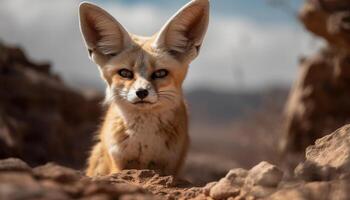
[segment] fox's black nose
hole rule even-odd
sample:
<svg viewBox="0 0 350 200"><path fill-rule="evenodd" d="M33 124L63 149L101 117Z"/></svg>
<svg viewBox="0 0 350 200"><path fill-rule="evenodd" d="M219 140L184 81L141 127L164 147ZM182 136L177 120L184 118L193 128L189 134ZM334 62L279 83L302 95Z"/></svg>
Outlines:
<svg viewBox="0 0 350 200"><path fill-rule="evenodd" d="M142 89L138 89L140 90L136 91L136 95L142 100L146 98L147 97L149 93L148 90Z"/></svg>

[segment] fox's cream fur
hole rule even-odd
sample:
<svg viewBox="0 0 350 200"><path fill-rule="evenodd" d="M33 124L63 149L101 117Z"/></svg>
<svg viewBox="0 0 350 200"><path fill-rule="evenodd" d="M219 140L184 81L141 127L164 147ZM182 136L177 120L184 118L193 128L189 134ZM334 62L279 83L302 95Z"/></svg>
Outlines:
<svg viewBox="0 0 350 200"><path fill-rule="evenodd" d="M98 138L98 142L92 150L88 163L87 176L106 175L125 169L153 169L162 174L169 174L176 175L184 161L189 143L188 132L188 117L182 90L182 84L185 78L190 63L198 54L207 29L209 18L209 0L192 0L173 16L158 33L151 37L142 37L128 33L122 25L104 10L90 3L81 3L80 8L80 26L91 60L98 65L102 77L107 84L106 102L108 107Z"/></svg>

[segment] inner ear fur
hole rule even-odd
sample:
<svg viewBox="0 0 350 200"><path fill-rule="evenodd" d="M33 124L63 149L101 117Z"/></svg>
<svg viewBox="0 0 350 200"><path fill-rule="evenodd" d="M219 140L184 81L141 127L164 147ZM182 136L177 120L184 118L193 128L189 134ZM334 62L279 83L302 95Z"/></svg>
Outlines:
<svg viewBox="0 0 350 200"><path fill-rule="evenodd" d="M107 55L112 55L120 53L126 47L131 44L131 40L130 36L123 26L114 18L103 9L93 4L84 2L79 6L80 26L81 32L85 41L85 43L90 55L96 51L102 54Z"/></svg>
<svg viewBox="0 0 350 200"><path fill-rule="evenodd" d="M166 51L173 56L178 58L189 57L193 59L197 56L201 47L204 37L206 33L209 21L209 0L193 0L179 10L163 27L157 36L153 46Z"/></svg>

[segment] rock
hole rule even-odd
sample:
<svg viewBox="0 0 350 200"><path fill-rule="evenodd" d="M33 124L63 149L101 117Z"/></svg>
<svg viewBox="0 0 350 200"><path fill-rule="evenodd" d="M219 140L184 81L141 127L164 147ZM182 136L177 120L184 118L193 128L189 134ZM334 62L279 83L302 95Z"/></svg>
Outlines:
<svg viewBox="0 0 350 200"><path fill-rule="evenodd" d="M78 180L82 177L82 173L78 171L68 168L57 165L52 163L48 163L48 164L34 168L33 172L34 172L35 175L42 179L42 178L47 179L51 179L59 182L66 183L72 182Z"/></svg>
<svg viewBox="0 0 350 200"><path fill-rule="evenodd" d="M176 179L171 176L162 176L151 170L125 170L110 176L97 177L93 178L86 177L79 171L51 163L31 169L26 163L18 159L9 159L5 160L0 160L0 163L11 163L5 166L11 166L0 172L0 199L12 200L16 199L109 199L187 199L199 198L203 191L202 188L194 187L185 181ZM25 170L18 166L28 166Z"/></svg>
<svg viewBox="0 0 350 200"><path fill-rule="evenodd" d="M203 193L207 196L211 195L210 194L211 189L219 182L211 182L209 183L205 186L204 186L202 190L203 190Z"/></svg>
<svg viewBox="0 0 350 200"><path fill-rule="evenodd" d="M159 197L155 197L152 195L142 195L138 194L134 195L136 194L132 195L129 194L125 195L124 195L119 198L122 200L161 200L161 198Z"/></svg>
<svg viewBox="0 0 350 200"><path fill-rule="evenodd" d="M0 199L12 200L13 199L54 199L61 200L68 199L72 199L68 195L56 190L52 190L48 188L43 188L40 184L34 177L27 173L19 172L9 172L5 173L0 173Z"/></svg>
<svg viewBox="0 0 350 200"><path fill-rule="evenodd" d="M14 171L23 171L27 172L31 171L31 169L26 163L19 159L15 158L8 158L10 159L0 160L0 174L1 172Z"/></svg>
<svg viewBox="0 0 350 200"><path fill-rule="evenodd" d="M334 52L330 47L321 51L316 55L304 61L299 69L298 79L295 83L289 97L286 109L286 134L282 142L283 149L288 152L303 152L307 146L313 144L315 140L329 133L346 124L350 119L350 104L346 99L350 98L348 91L350 87L350 83L346 77L350 75L347 71L337 69L347 68L345 64L338 64L345 62L340 60L349 59L350 56L341 57Z"/></svg>
<svg viewBox="0 0 350 200"><path fill-rule="evenodd" d="M15 157L21 158L33 166L39 165L51 161L73 167L77 168L81 168L85 162L86 158L86 154L91 146L92 140L92 135L96 129L100 117L101 111L99 103L101 96L97 94L86 96L81 92L76 91L66 86L62 80L57 75L52 72L49 64L40 64L30 61L25 54L20 48L6 46L0 42L0 151L0 159Z"/></svg>
<svg viewBox="0 0 350 200"><path fill-rule="evenodd" d="M236 169L230 170L228 174L218 182L217 183L206 186L206 193L210 196L215 199L224 199L230 197L235 197L239 195L241 187L242 187L248 174L248 171L243 169L237 168L239 169Z"/></svg>
<svg viewBox="0 0 350 200"><path fill-rule="evenodd" d="M345 200L349 199L350 192L349 187L349 182L345 181L333 181L331 182L317 182L303 183L287 187L280 190L275 193L267 198L265 199L272 200L283 200L287 199L300 200L318 200L322 199L327 200Z"/></svg>
<svg viewBox="0 0 350 200"><path fill-rule="evenodd" d="M99 182L98 184L92 184L85 188L83 194L85 196L95 196L99 194L108 194L109 196L118 197L122 195L129 194L141 193L145 193L145 192L142 188L129 184L115 184L103 183Z"/></svg>
<svg viewBox="0 0 350 200"><path fill-rule="evenodd" d="M350 125L346 125L331 134L317 140L314 145L310 146L306 149L306 159L304 163L299 164L295 171L296 176L302 179L310 181L325 180L330 180L341 176L345 174L350 174L350 146L348 145L350 142Z"/></svg>
<svg viewBox="0 0 350 200"><path fill-rule="evenodd" d="M315 163L311 162L303 162L305 163L301 163L295 168L294 173L296 178L301 179L307 181L313 181L330 180L338 175L335 169L331 167L327 166L320 166Z"/></svg>
<svg viewBox="0 0 350 200"><path fill-rule="evenodd" d="M285 114L286 118L285 131L285 135L281 142L282 151L286 153L294 153L299 154L303 153L306 147L314 143L316 139L320 138L346 124L350 122L350 103L348 100L350 96L349 92L350 88L350 73L349 69L350 63L350 42L349 29L350 5L348 0L311 0L305 2L300 11L299 16L306 29L312 33L326 40L327 46L323 48L315 55L303 59L300 65L298 77L294 84L289 96Z"/></svg>
<svg viewBox="0 0 350 200"><path fill-rule="evenodd" d="M346 0L324 0L321 2L322 1L318 1L323 4L320 6L322 6L327 10L331 12L336 11L343 10L350 7L350 2Z"/></svg>
<svg viewBox="0 0 350 200"><path fill-rule="evenodd" d="M241 168L236 168L238 169L233 169L229 171L229 173L224 177L228 180L231 181L234 185L243 186L244 182L245 184L246 177L248 176L248 172L249 174L252 172Z"/></svg>
<svg viewBox="0 0 350 200"><path fill-rule="evenodd" d="M278 186L281 181L283 176L283 172L277 168L277 167L266 162L261 162L250 170L249 171L242 169L235 169L231 170L226 176L216 183L212 183L203 188L204 194L208 195L214 199L220 200L218 199L235 198L239 199L260 198L265 197L275 192Z"/></svg>
<svg viewBox="0 0 350 200"><path fill-rule="evenodd" d="M317 164L321 166L328 166L333 167L338 170L341 170L341 172L349 172L350 170L350 125L346 125L339 129L335 131L335 132L317 140L314 145L309 146L306 150L306 159L308 162L312 162Z"/></svg>
<svg viewBox="0 0 350 200"><path fill-rule="evenodd" d="M267 162L263 161L251 169L248 174L245 180L242 190L243 191L240 196L242 198L262 198L267 196L275 192L282 179L283 175L283 172L277 167Z"/></svg>
<svg viewBox="0 0 350 200"><path fill-rule="evenodd" d="M202 189L194 187L188 182L183 180L178 180L171 176L161 176L152 170L124 170L120 173L117 173L109 176L98 177L93 180L100 182L100 181L105 182L111 184L121 184L119 183L130 184L140 187L148 191L151 191L151 193L164 199L169 199L183 197L181 198L188 199L193 198L197 196L202 193Z"/></svg>
<svg viewBox="0 0 350 200"><path fill-rule="evenodd" d="M350 37L348 36L349 28L348 30L349 22L348 20L350 4L347 0L339 0L335 1L333 0L329 1L319 0L313 1L306 1L304 5L300 10L299 17L307 30L325 39L333 46L340 49L349 49L350 45Z"/></svg>
<svg viewBox="0 0 350 200"><path fill-rule="evenodd" d="M227 197L235 197L239 195L240 194L240 190L241 188L239 186L232 184L232 182L225 178L222 178L217 184L211 188L209 194L212 198L217 200L229 198Z"/></svg>
<svg viewBox="0 0 350 200"><path fill-rule="evenodd" d="M266 187L277 187L280 182L281 181L283 176L283 172L275 166L267 162L261 162L250 170L248 175L245 181L245 185L252 186L258 185Z"/></svg>

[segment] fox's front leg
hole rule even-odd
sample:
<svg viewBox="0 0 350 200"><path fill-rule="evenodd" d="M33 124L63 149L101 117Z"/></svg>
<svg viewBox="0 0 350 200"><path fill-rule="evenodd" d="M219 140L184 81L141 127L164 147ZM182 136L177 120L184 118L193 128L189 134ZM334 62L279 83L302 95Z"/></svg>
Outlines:
<svg viewBox="0 0 350 200"><path fill-rule="evenodd" d="M119 172L124 169L126 168L125 162L123 158L123 156L120 151L120 145L114 144L115 145L110 145L108 148L108 154L111 164L111 169L110 173L115 173Z"/></svg>
<svg viewBox="0 0 350 200"><path fill-rule="evenodd" d="M90 157L88 161L88 167L86 173L87 176L93 176L110 175L108 174L119 172L120 170L115 163L113 158L111 157L110 152L105 148L101 142L98 142L94 147L91 153Z"/></svg>

